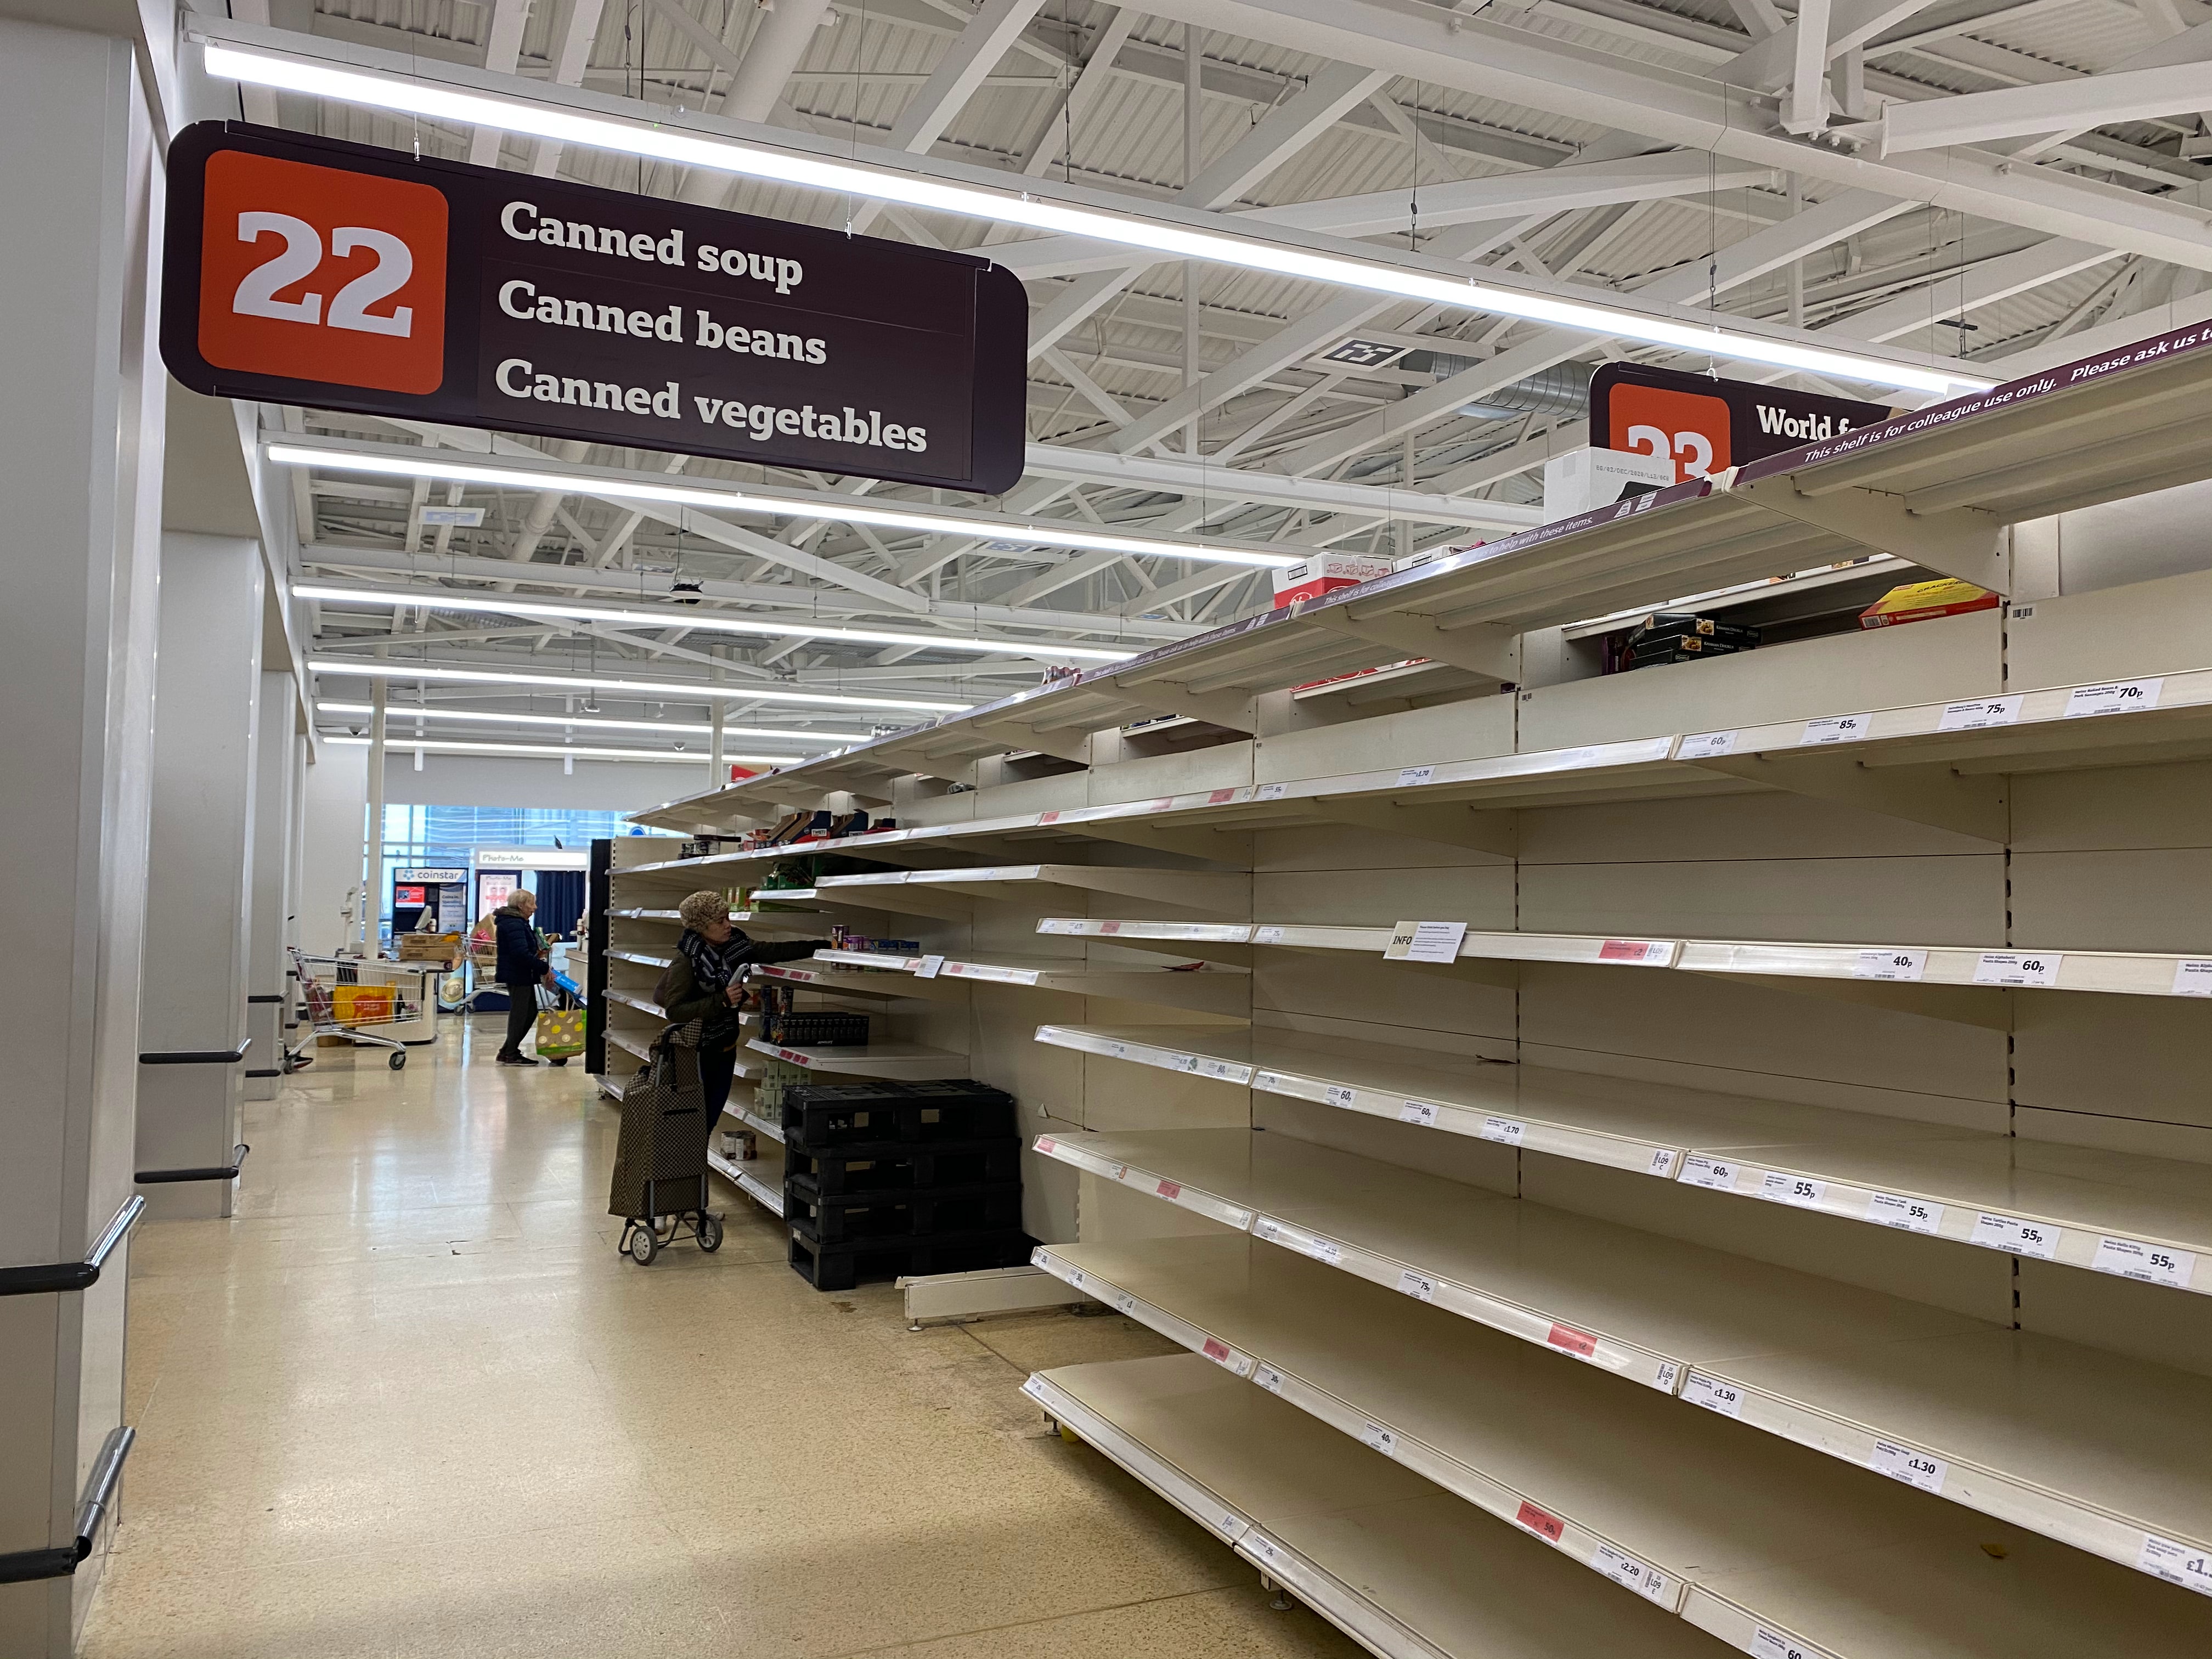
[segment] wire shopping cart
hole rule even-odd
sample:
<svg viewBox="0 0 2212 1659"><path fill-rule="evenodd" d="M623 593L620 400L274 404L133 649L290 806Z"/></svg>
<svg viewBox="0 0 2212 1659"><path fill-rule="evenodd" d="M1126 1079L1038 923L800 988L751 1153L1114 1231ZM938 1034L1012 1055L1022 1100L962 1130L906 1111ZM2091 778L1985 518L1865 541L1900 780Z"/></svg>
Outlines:
<svg viewBox="0 0 2212 1659"><path fill-rule="evenodd" d="M295 947L290 949L296 979L305 1003L307 1035L285 1054L285 1070L291 1070L313 1041L323 1036L342 1036L356 1043L389 1048L389 1068L401 1070L406 1063L406 1048L401 1040L371 1029L378 1025L390 1026L421 1018L422 1009L402 997L397 986L360 986L357 981L357 964L341 957L311 957ZM328 967L327 981L313 971L310 963Z"/></svg>

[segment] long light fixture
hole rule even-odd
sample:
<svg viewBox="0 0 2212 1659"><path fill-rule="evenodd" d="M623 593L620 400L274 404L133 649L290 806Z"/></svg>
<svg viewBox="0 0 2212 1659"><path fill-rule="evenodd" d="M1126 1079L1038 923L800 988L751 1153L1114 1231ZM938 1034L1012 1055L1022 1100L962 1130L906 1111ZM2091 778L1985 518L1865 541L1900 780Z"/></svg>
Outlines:
<svg viewBox="0 0 2212 1659"><path fill-rule="evenodd" d="M447 720L487 724L521 724L602 730L653 732L690 735L712 733L712 724L563 714L551 714L387 705L387 719ZM782 739L793 742L831 744L868 741L871 734L802 729L757 728L724 726L724 738ZM369 715L375 711L372 703L318 700L317 712L336 715Z"/></svg>
<svg viewBox="0 0 2212 1659"><path fill-rule="evenodd" d="M366 659L321 657L311 659L308 666L314 672L375 678L547 686L558 690L601 690L659 701L714 698L928 712L963 712L972 704L811 692L760 687L738 683L654 682L592 676L538 674L507 670L474 670L416 664L389 658Z"/></svg>
<svg viewBox="0 0 2212 1659"><path fill-rule="evenodd" d="M1285 568L1301 561L1294 556L1256 549L1123 535L1052 520L1015 520L860 504L858 501L823 501L726 489L654 483L615 476L573 474L443 459L437 452L374 454L273 442L264 446L268 459L281 465L539 491L554 488L569 493L819 521L863 524L870 526L1201 562Z"/></svg>
<svg viewBox="0 0 2212 1659"><path fill-rule="evenodd" d="M1063 203L1012 189L1000 191L641 120L603 114L210 40L204 46L205 68L214 76L340 101L869 199L1120 244L1175 258L1193 258L1683 349L1942 396L1986 389L1996 381L1939 368L1926 368L1608 306L1577 301L1305 247L1261 235L1181 225L1154 217Z"/></svg>
<svg viewBox="0 0 2212 1659"><path fill-rule="evenodd" d="M1061 645L1056 642L929 634L817 623L803 617L754 617L683 605L656 612L543 599L518 599L495 592L414 587L337 586L323 583L295 585L295 595L327 603L375 606L421 605L432 609L581 621L600 621L641 626L775 637L790 636L997 653L1007 653L1049 659L1066 659L1107 662L1129 661L1136 652Z"/></svg>
<svg viewBox="0 0 2212 1659"><path fill-rule="evenodd" d="M404 738L396 740L387 736L386 749L403 752L417 750L430 753L512 756L616 761L646 761L703 766L712 763L708 752L690 753L656 750ZM790 764L794 757L724 755L725 763L780 766ZM348 746L370 746L372 738L346 734L325 734L321 741Z"/></svg>

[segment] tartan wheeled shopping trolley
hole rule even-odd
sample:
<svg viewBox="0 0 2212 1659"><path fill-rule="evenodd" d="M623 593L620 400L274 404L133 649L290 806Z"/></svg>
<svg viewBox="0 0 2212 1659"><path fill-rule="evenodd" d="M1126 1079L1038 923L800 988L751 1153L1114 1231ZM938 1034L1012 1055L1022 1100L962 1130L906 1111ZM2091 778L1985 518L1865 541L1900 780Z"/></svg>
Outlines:
<svg viewBox="0 0 2212 1659"><path fill-rule="evenodd" d="M610 1213L625 1219L619 1249L643 1266L650 1263L661 1249L687 1236L695 1238L703 1252L718 1250L723 1237L721 1219L707 1209L708 1183L707 1149L713 1127L699 1074L696 1022L689 1026L670 1026L653 1043L651 1060L635 1074L623 1091L621 1121L610 1198Z"/></svg>
<svg viewBox="0 0 2212 1659"><path fill-rule="evenodd" d="M388 1065L392 1071L404 1068L406 1048L400 1040L372 1029L377 1026L392 1026L421 1018L421 1006L404 1000L396 986L362 985L355 981L359 964L345 957L309 957L295 946L289 951L295 964L295 975L306 1006L305 1036L284 1053L284 1070L292 1071L308 1047L321 1036L342 1036L356 1043L389 1048ZM328 981L317 975L310 963L328 968Z"/></svg>

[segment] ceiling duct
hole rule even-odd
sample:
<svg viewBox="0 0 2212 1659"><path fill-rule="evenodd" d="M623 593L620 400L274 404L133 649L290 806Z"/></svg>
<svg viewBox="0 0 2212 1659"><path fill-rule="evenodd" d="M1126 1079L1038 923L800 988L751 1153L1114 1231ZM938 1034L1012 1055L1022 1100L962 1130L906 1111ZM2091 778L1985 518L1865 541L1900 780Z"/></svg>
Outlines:
<svg viewBox="0 0 2212 1659"><path fill-rule="evenodd" d="M1486 392L1480 399L1461 406L1455 413L1475 419L1503 420L1533 413L1547 416L1577 416L1587 412L1589 385L1596 365L1568 360L1513 384ZM1433 351L1416 351L1407 354L1398 365L1409 372L1433 374L1438 381L1482 366L1485 359Z"/></svg>

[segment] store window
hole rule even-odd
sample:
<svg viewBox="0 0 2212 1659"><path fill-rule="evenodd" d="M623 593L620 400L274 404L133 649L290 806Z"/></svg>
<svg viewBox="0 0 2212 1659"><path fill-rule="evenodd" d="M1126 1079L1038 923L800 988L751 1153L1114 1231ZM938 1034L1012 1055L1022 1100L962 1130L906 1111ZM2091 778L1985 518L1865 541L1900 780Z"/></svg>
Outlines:
<svg viewBox="0 0 2212 1659"><path fill-rule="evenodd" d="M392 873L395 869L435 866L471 868L477 848L544 847L580 850L594 839L673 834L629 823L620 811L562 808L518 808L463 805L386 805L384 817L383 863L374 890L379 909L380 937L388 942L391 931Z"/></svg>

